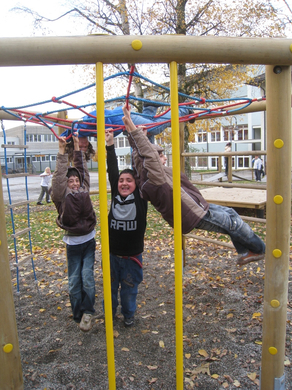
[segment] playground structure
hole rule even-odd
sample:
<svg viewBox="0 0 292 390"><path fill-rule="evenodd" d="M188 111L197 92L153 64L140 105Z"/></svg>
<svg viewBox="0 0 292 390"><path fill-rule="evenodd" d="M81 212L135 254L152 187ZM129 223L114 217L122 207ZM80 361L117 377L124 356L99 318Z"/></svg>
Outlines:
<svg viewBox="0 0 292 390"><path fill-rule="evenodd" d="M262 64L266 65L267 156L267 166L269 174L267 185L267 237L262 355L261 390L285 390L284 359L286 324L286 307L288 280L291 198L291 81L292 47L287 39L251 39L178 36L142 37L121 36L117 37L91 36L88 37L26 38L12 38L0 39L0 66L82 64L87 63L96 64L96 102L99 109L97 113L97 128L104 130L103 63L125 63L166 62L170 64L170 70L174 191L175 250L176 318L176 355L177 389L183 389L182 272L181 249L182 245L180 203L180 142L178 108L177 71L177 62ZM23 386L16 325L9 272L4 206L2 201L0 208L1 227L0 234L0 253L1 257L0 284L2 289L0 331L2 343L2 349L0 353L0 374L4 388L22 389ZM115 376L110 291L108 240L105 152L105 131L98 131L98 144L102 253L104 268L106 330L108 349L108 367L109 389L115 389ZM1 184L0 195L3 197Z"/></svg>

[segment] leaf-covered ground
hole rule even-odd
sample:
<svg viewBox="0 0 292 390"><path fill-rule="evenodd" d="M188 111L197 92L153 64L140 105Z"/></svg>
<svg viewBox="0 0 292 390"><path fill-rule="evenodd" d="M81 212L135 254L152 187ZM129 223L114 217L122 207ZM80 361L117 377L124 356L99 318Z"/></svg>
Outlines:
<svg viewBox="0 0 292 390"><path fill-rule="evenodd" d="M183 301L184 377L185 389L213 390L218 389L258 389L260 376L264 277L264 262L254 263L241 268L236 266L234 250L189 239L186 250L186 264L183 277ZM12 266L12 280L15 293L15 306L20 346L25 390L37 389L66 390L108 390L107 352L104 315L102 310L103 284L101 265L100 242L97 243L95 272L96 284L95 325L89 333L82 333L72 319L68 293L66 260L59 231L43 230L46 242L34 244L36 274L39 286L37 290L30 264L26 264L20 271L20 296L16 294L16 275ZM121 316L116 317L113 321L116 388L130 390L176 390L175 300L173 242L173 233L155 212L151 211L145 243L144 262L144 280L139 289L138 307L133 328L125 328ZM289 291L285 364L286 390L292 389L292 288L289 282ZM54 224L54 219L48 217L47 225ZM38 221L37 213L32 213L32 220Z"/></svg>

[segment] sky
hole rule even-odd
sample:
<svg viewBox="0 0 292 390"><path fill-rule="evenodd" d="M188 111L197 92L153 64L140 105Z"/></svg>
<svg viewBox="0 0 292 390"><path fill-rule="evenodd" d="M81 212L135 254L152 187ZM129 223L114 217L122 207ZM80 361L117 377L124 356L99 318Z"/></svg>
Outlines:
<svg viewBox="0 0 292 390"><path fill-rule="evenodd" d="M25 104L30 104L45 101L54 96L61 96L84 87L84 83L77 67L77 75L72 73L73 66L62 66L20 67L0 67L0 107L16 107ZM22 13L17 13L9 10L17 6L25 6L44 15L51 18L55 18L71 8L65 5L65 0L18 0L20 1L11 0L9 1L0 1L0 38L11 37L26 37L33 36L33 18ZM60 22L51 23L49 27L53 29L49 35L61 36L72 35L73 30L75 35L86 35L86 31L85 26L73 20L73 18L68 17ZM88 98L88 93L86 92L66 98L67 100L75 104L80 104L92 102L92 98ZM286 4L292 9L292 0L284 0L277 3L283 4L283 11L288 15L292 16ZM5 121L5 128L10 128L20 124L13 121ZM76 111L70 111L68 116L76 118ZM48 105L46 109L41 109L42 112L51 109L52 105Z"/></svg>

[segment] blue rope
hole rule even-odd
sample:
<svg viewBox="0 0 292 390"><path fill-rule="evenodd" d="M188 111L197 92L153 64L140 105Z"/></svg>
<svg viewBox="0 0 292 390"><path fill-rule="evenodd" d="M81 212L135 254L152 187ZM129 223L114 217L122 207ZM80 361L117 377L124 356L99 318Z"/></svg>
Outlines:
<svg viewBox="0 0 292 390"><path fill-rule="evenodd" d="M204 99L193 96L187 95L179 91L179 96L200 103L216 103L234 101L248 101L244 106L224 110L224 112L232 113L242 109L252 103L252 98L241 98L209 99ZM51 130L58 123L53 123L41 117L52 115L51 114L67 111L82 109L92 106L96 106L96 102L88 103L72 107L61 108L58 110L53 110L36 114L36 118ZM9 110L22 109L45 104L52 103L52 99L37 103L16 107L10 107L6 108L2 106L1 109L18 119L22 119L21 115L18 115ZM170 88L153 81L135 71L132 75L153 85L154 86L166 91L170 93ZM67 97L89 89L95 87L96 83L91 83L91 84L55 98L56 101L60 100L60 104L65 103L61 100ZM124 72L119 72L113 75L104 78L104 82L118 77L131 75L129 70ZM151 103L151 100L137 97L129 95L129 100L136 102L146 103L145 102ZM126 99L125 95L122 96L105 100L105 103L111 103L117 101L125 101ZM199 117L205 115L217 112L215 108L211 109L205 108L203 113L199 113ZM179 106L186 106L193 111L202 110L202 107L196 107L186 104L182 104ZM169 103L165 102L164 105L170 107ZM142 113L133 113L131 114L140 115ZM220 113L224 113L222 108Z"/></svg>

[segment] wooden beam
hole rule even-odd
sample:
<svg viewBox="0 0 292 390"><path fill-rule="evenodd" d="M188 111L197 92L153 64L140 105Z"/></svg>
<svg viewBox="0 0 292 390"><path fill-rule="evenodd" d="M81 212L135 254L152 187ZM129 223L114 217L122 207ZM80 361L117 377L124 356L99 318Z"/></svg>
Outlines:
<svg viewBox="0 0 292 390"><path fill-rule="evenodd" d="M277 63L284 65L292 65L292 54L290 50L291 39L282 38L273 39L267 38L205 37L177 35L147 36L118 36L91 35L87 36L2 38L0 38L0 66L70 65L81 64L93 64L100 62L105 64L118 63L168 63L175 61L182 63L261 64L270 65Z"/></svg>

